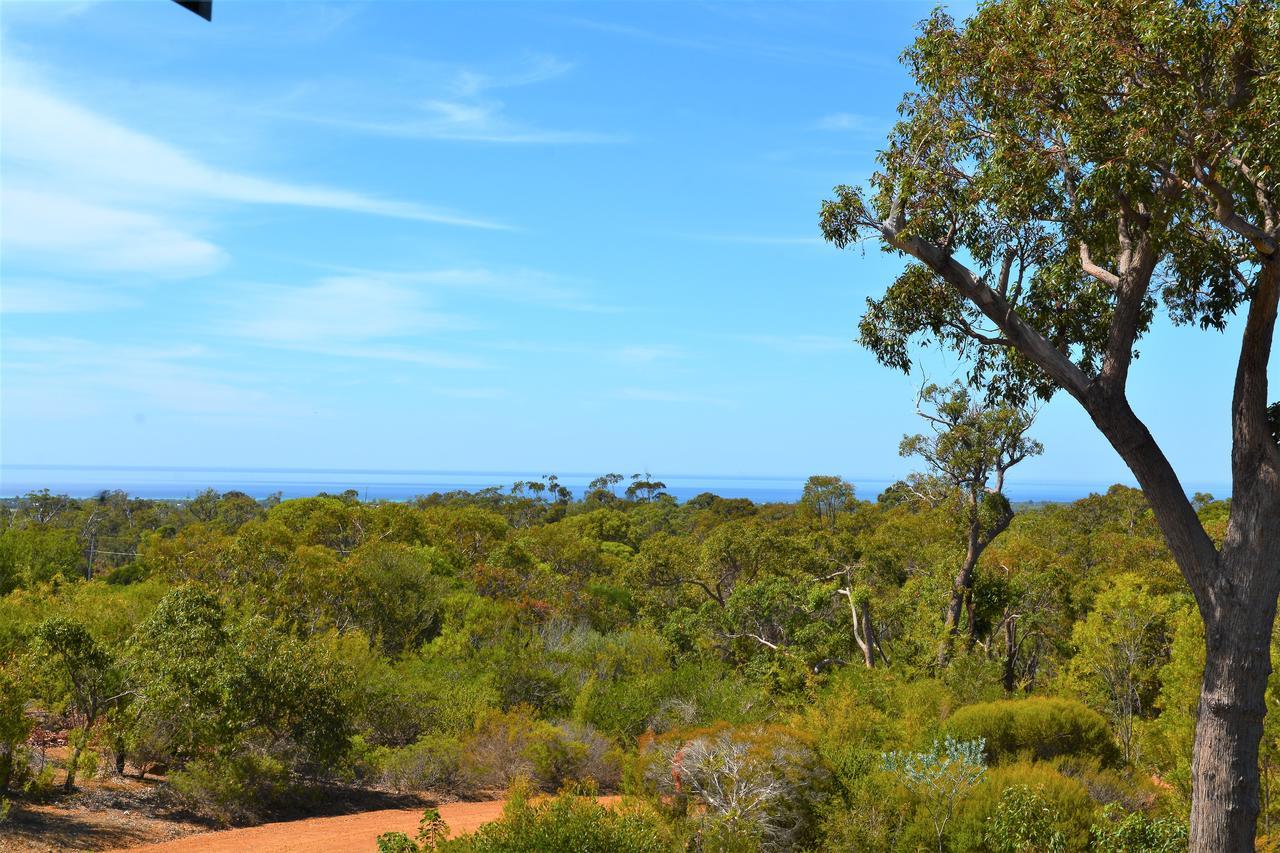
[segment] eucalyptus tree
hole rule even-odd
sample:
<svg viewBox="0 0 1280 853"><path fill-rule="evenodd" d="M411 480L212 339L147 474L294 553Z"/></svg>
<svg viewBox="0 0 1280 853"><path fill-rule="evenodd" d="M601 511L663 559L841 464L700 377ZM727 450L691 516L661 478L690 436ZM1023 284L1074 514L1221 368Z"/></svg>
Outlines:
<svg viewBox="0 0 1280 853"><path fill-rule="evenodd" d="M836 528L838 519L841 514L851 512L856 504L854 485L837 476L821 475L813 475L808 478L803 488L800 504L805 510L813 514L819 521L832 530Z"/></svg>
<svg viewBox="0 0 1280 853"><path fill-rule="evenodd" d="M1008 527L1015 514L1003 490L1008 470L1022 461L1043 451L1043 445L1026 435L1035 417L1023 408L1007 405L985 406L972 399L968 391L958 384L946 388L928 384L921 390L918 412L932 428L930 433L904 437L899 448L901 456L919 456L927 463L929 475L911 477L907 486L935 504L953 500L958 504L965 537L965 555L953 582L944 616L943 637L938 654L939 665L947 663L953 640L958 631L962 609L966 612L971 643L978 636L972 596L977 564L986 548Z"/></svg>
<svg viewBox="0 0 1280 853"><path fill-rule="evenodd" d="M34 633L33 646L38 658L49 663L48 677L55 698L65 699L68 708L82 726L72 734L63 788L67 792L72 791L85 749L96 725L108 711L130 693L123 686L123 674L110 652L99 643L81 623L65 617L51 617L39 624Z"/></svg>
<svg viewBox="0 0 1280 853"><path fill-rule="evenodd" d="M909 368L911 342L927 341L969 358L972 382L996 394L1065 391L1077 401L1135 474L1206 623L1206 659L1194 755L1191 849L1198 851L1252 850L1258 809L1258 745L1264 717L1270 634L1280 587L1280 458L1268 409L1267 376L1280 292L1280 15L1276 0L1100 0L991 0L962 26L936 11L904 57L915 80L867 189L839 187L821 211L824 235L841 248L869 236L912 262L881 298L869 300L860 338L887 366ZM1244 313L1230 407L1232 498L1230 519L1220 546L1206 532L1167 457L1128 401L1126 385L1139 340L1150 328L1161 302L1172 321L1221 332L1234 312Z"/></svg>

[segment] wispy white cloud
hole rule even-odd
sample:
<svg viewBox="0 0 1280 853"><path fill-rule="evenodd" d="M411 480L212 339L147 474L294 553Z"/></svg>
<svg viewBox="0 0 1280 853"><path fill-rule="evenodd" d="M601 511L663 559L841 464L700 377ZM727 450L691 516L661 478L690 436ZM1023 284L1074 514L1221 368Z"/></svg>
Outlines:
<svg viewBox="0 0 1280 853"><path fill-rule="evenodd" d="M115 289L45 278L6 277L0 289L0 313L11 315L20 314L60 314L105 311L131 307L138 304L132 296Z"/></svg>
<svg viewBox="0 0 1280 853"><path fill-rule="evenodd" d="M471 68L455 68L452 74L451 83L452 91L459 96L471 96L494 90L522 87L546 82L566 75L574 70L574 64L549 54L525 54L518 66L501 71L488 71Z"/></svg>
<svg viewBox="0 0 1280 853"><path fill-rule="evenodd" d="M329 277L301 286L257 285L240 288L230 306L230 315L219 328L227 335L260 346L303 351L343 358L364 358L403 362L447 369L463 369L481 367L482 362L472 357L420 346L422 339L433 333L474 329L474 324L464 317L435 310L420 290L400 282L365 276L350 275Z"/></svg>
<svg viewBox="0 0 1280 853"><path fill-rule="evenodd" d="M484 360L454 353L411 346L391 346L364 344L347 344L317 341L317 342L293 345L281 343L281 348L291 349L344 359L367 359L397 362L420 366L449 370L474 370L490 366Z"/></svg>
<svg viewBox="0 0 1280 853"><path fill-rule="evenodd" d="M35 253L52 266L192 276L217 268L225 256L210 238L198 235L193 210L207 210L209 203L279 205L348 212L478 228L503 228L496 222L407 201L384 198L350 190L278 180L211 165L161 140L130 128L49 90L29 66L6 56L1 94L6 116L0 131L0 163L5 173L3 249L8 253Z"/></svg>
<svg viewBox="0 0 1280 853"><path fill-rule="evenodd" d="M425 390L429 393L445 397L470 400L493 400L506 398L509 394L508 389L491 387L469 387L465 388L445 387L434 387Z"/></svg>
<svg viewBox="0 0 1280 853"><path fill-rule="evenodd" d="M264 342L296 344L335 340L362 340L403 336L459 326L460 319L428 310L419 294L404 286L372 278L346 276L326 278L305 286L256 286L243 292L244 301L237 300L237 316L229 329L234 334Z"/></svg>
<svg viewBox="0 0 1280 853"><path fill-rule="evenodd" d="M186 415L250 417L254 418L296 414L298 406L285 400L277 391L264 387L260 376L240 374L209 366L217 355L202 346L156 344L152 346L114 344L67 337L47 338L7 338L3 345L4 399L6 408L22 411L27 419L118 415L122 412L155 410Z"/></svg>
<svg viewBox="0 0 1280 853"><path fill-rule="evenodd" d="M496 72L467 67L447 67L434 63L410 63L395 75L413 80L413 84L397 87L397 96L404 91L427 91L429 95L415 99L369 97L378 87L363 84L357 93L345 98L338 87L325 85L323 104L312 104L310 87L302 87L295 96L296 108L272 110L273 115L358 132L405 138L507 144L592 144L624 141L622 136L592 131L543 128L509 116L506 104L492 95L497 91L548 82L569 73L574 65L549 55L529 55L515 68Z"/></svg>
<svg viewBox="0 0 1280 853"><path fill-rule="evenodd" d="M539 129L511 121L503 115L504 105L499 101L463 102L440 100L428 100L410 106L392 116L368 118L282 113L280 116L346 130L402 138L506 144L592 144L624 141L625 136L583 131L566 131Z"/></svg>
<svg viewBox="0 0 1280 853"><path fill-rule="evenodd" d="M196 198L258 204L287 205L329 209L466 226L494 228L496 223L409 202L385 199L346 190L274 180L210 166L160 140L121 125L57 95L30 79L29 71L7 59L3 92L7 120L0 132L6 165L34 179L55 180L60 186L75 186L121 199L180 202Z"/></svg>
<svg viewBox="0 0 1280 853"><path fill-rule="evenodd" d="M225 316L214 324L215 332L251 345L306 352L342 359L373 359L449 369L471 369L485 367L483 360L422 345L437 333L476 329L474 323L463 316L437 311L420 287L368 275L336 275L296 286L265 284L239 287L225 303Z"/></svg>
<svg viewBox="0 0 1280 853"><path fill-rule="evenodd" d="M347 267L327 267L346 275L375 279L397 284L453 291L470 295L490 297L512 302L534 304L584 313L614 314L622 312L621 307L595 302L582 288L555 275L541 271L521 268L506 269L473 266L417 270L377 270Z"/></svg>
<svg viewBox="0 0 1280 853"><path fill-rule="evenodd" d="M753 56L769 60L811 65L855 65L881 68L891 67L892 63L881 57L857 51L835 50L812 44L794 44L749 36L714 36L694 37L678 32L663 32L622 23L577 17L562 18L567 24L628 39L681 49L712 53Z"/></svg>
<svg viewBox="0 0 1280 853"><path fill-rule="evenodd" d="M210 273L225 264L227 254L216 245L174 225L161 216L86 201L57 192L47 192L16 186L7 180L0 190L0 216L4 223L2 239L4 251L36 256L42 263L66 269L94 272L142 272L165 276L186 276Z"/></svg>

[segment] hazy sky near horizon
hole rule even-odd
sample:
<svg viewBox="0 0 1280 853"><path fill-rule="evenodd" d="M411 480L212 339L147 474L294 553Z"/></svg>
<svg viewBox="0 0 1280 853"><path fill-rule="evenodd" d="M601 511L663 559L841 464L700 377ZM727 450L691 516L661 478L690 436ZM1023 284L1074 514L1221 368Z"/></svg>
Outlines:
<svg viewBox="0 0 1280 853"><path fill-rule="evenodd" d="M820 241L816 210L833 185L864 181L909 80L896 59L932 2L807 4L473 3L216 3L212 25L164 0L126 2L0 4L2 256L0 263L0 454L6 463L601 471L897 477L913 468L896 454L902 433L916 430L914 379L882 368L852 341L864 301L891 280L901 262L870 247L841 252ZM1160 326L1142 346L1132 379L1134 403L1190 485L1228 480L1228 399L1239 323L1224 335ZM1048 452L1019 470L1018 480L1130 481L1126 470L1068 398L1043 411L1035 433ZM950 380L957 365L934 355L921 361L931 381Z"/></svg>

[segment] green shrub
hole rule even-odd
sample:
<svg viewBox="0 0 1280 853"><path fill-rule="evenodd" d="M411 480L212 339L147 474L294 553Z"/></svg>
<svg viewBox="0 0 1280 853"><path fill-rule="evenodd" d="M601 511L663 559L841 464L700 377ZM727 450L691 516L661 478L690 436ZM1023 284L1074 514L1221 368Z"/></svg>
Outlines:
<svg viewBox="0 0 1280 853"><path fill-rule="evenodd" d="M529 707L519 706L508 711L491 713L464 743L459 763L458 784L467 791L506 787L518 778L531 778L544 790L553 791L570 782L591 780L606 791L616 789L620 778L620 755L613 743L587 724L567 723L555 725L537 719Z"/></svg>
<svg viewBox="0 0 1280 853"><path fill-rule="evenodd" d="M1058 835L1065 850L1088 850L1090 829L1098 809L1081 782L1063 775L1049 765L1041 763L1018 763L990 769L982 783L973 789L959 806L949 835L952 849L970 851L1002 851L1023 849L1008 846L1009 838L992 837L993 824L999 819L1003 809L1006 820L1011 806L1006 793L1012 789L1024 789L1034 793L1037 807L1047 811L1043 821L1043 829L1048 836Z"/></svg>
<svg viewBox="0 0 1280 853"><path fill-rule="evenodd" d="M1002 700L961 707L946 721L946 730L960 739L985 739L988 761L993 764L1023 760L1046 760L1061 756L1089 756L1097 758L1105 767L1120 764L1121 754L1103 717L1079 702L1059 698L1033 697L1024 699Z"/></svg>
<svg viewBox="0 0 1280 853"><path fill-rule="evenodd" d="M673 841L670 833L655 813L637 806L615 810L606 809L592 798L566 792L550 800L534 803L528 799L528 786L516 785L511 792L501 820L484 826L473 834L439 844L437 849L446 853L592 853L658 853L680 849Z"/></svg>
<svg viewBox="0 0 1280 853"><path fill-rule="evenodd" d="M923 813L920 821L912 821L917 803L911 793L890 774L881 770L868 769L860 775L846 780L842 796L831 800L823 810L821 830L822 850L843 853L847 851L876 851L930 849L935 843L935 833ZM881 755L877 752L875 756L878 764Z"/></svg>
<svg viewBox="0 0 1280 853"><path fill-rule="evenodd" d="M1168 792L1152 784L1151 777L1139 771L1126 768L1102 767L1097 758L1066 756L1054 760L1051 764L1064 775L1080 782L1095 802L1103 806L1117 802L1127 811L1143 811L1155 801L1165 796Z"/></svg>
<svg viewBox="0 0 1280 853"><path fill-rule="evenodd" d="M170 782L182 801L192 810L225 824L247 823L260 819L273 808L281 804L291 793L290 777L282 763L272 757L244 754L228 758L216 758L197 761L170 775Z"/></svg>
<svg viewBox="0 0 1280 853"><path fill-rule="evenodd" d="M438 809L429 808L424 811L419 823L419 830L416 840L409 838L407 834L397 831L382 833L377 837L378 853L432 853L447 837L450 828L442 818Z"/></svg>
<svg viewBox="0 0 1280 853"><path fill-rule="evenodd" d="M427 735L409 746L381 751L374 759L377 774L384 784L401 791L439 791L452 790L456 784L462 756L462 744L457 738L447 735Z"/></svg>
<svg viewBox="0 0 1280 853"><path fill-rule="evenodd" d="M26 752L23 745L31 730L32 722L25 712L29 691L28 680L21 677L16 671L0 668L0 794L7 792L11 784L15 787L21 786L25 781L27 767Z"/></svg>
<svg viewBox="0 0 1280 853"><path fill-rule="evenodd" d="M1092 827L1093 849L1102 853L1176 853L1187 849L1189 834L1187 824L1172 817L1160 817L1152 818L1136 812L1127 813L1115 803L1104 808L1101 821Z"/></svg>
<svg viewBox="0 0 1280 853"><path fill-rule="evenodd" d="M983 751L984 747L982 740L960 741L948 736L936 741L927 752L890 752L883 755L883 767L885 771L893 773L901 784L910 790L927 815L934 831L937 846L940 852L948 835L948 825L954 817L957 805L966 794L986 776Z"/></svg>
<svg viewBox="0 0 1280 853"><path fill-rule="evenodd" d="M994 815L989 818L986 839L995 853L1065 853L1065 840L1061 831L1054 826L1057 815L1053 806L1039 788L1034 789L1026 785L1016 785L1005 789L1002 793Z"/></svg>
<svg viewBox="0 0 1280 853"><path fill-rule="evenodd" d="M546 789L555 790L570 782L593 782L599 789L612 791L617 789L620 778L620 753L613 743L587 724L569 722L554 726L548 737L533 739L528 746L528 756L533 765L535 777Z"/></svg>
<svg viewBox="0 0 1280 853"><path fill-rule="evenodd" d="M403 832L388 832L379 835L376 839L378 853L418 853L419 847Z"/></svg>

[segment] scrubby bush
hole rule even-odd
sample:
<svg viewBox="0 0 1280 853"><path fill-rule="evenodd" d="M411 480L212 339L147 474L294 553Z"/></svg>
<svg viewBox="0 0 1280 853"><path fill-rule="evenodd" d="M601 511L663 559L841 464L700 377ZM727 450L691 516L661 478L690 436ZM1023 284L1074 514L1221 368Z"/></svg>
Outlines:
<svg viewBox="0 0 1280 853"><path fill-rule="evenodd" d="M1144 811L1149 808L1158 800L1166 798L1169 792L1166 788L1153 784L1152 777L1139 771L1126 768L1103 767L1097 758L1087 757L1063 756L1050 763L1064 775L1080 782L1095 802L1103 806L1116 803L1128 811Z"/></svg>
<svg viewBox="0 0 1280 853"><path fill-rule="evenodd" d="M1102 819L1092 827L1093 849L1101 853L1178 853L1187 849L1189 835L1187 824L1172 817L1150 817L1136 812L1128 813L1114 804L1104 809Z"/></svg>
<svg viewBox="0 0 1280 853"><path fill-rule="evenodd" d="M1045 763L1019 763L991 768L982 782L969 793L957 810L950 838L954 849L971 851L1021 851L1026 848L1008 845L1015 842L1017 836L992 834L998 822L1008 823L1015 815L1010 812L1016 806L1025 810L1030 801L1037 810L1034 816L1043 824L1042 831L1035 833L1044 841L1055 836L1060 837L1063 850L1085 850L1088 846L1090 828L1097 812L1097 806L1081 783L1064 775ZM1033 825L1027 824L1024 829L1033 830ZM1021 793L1008 794L1016 789Z"/></svg>
<svg viewBox="0 0 1280 853"><path fill-rule="evenodd" d="M529 756L533 764L536 779L549 789L556 789L568 782L590 782L604 790L616 790L620 779L620 753L616 746L592 727L581 723L565 722L552 727L548 737L532 740L529 749Z"/></svg>
<svg viewBox="0 0 1280 853"><path fill-rule="evenodd" d="M225 824L241 824L259 820L286 800L292 789L288 772L281 762L268 756L241 754L228 758L213 758L195 761L170 775L170 782L184 804L194 811Z"/></svg>
<svg viewBox="0 0 1280 853"><path fill-rule="evenodd" d="M1056 814L1053 806L1040 790L1024 785L1017 785L1004 789L995 812L988 820L986 838L993 853L1064 853L1065 840L1060 830L1054 826Z"/></svg>
<svg viewBox="0 0 1280 853"><path fill-rule="evenodd" d="M616 788L620 778L620 755L614 744L591 727L581 723L564 723L556 725L537 719L530 708L521 706L508 711L491 713L464 742L459 767L459 785L466 790L479 790L506 787L518 778L532 779L545 790L556 790L567 782L590 780L607 791Z"/></svg>
<svg viewBox="0 0 1280 853"><path fill-rule="evenodd" d="M453 789L456 783L462 756L462 744L457 738L447 735L427 735L413 744L401 748L381 750L374 759L375 771L383 783L398 790L407 791L444 791Z"/></svg>
<svg viewBox="0 0 1280 853"><path fill-rule="evenodd" d="M966 706L956 711L946 722L946 730L955 737L963 739L984 738L988 760L993 764L1027 759L1046 760L1061 756L1092 756L1107 766L1116 766L1121 760L1120 752L1103 717L1079 702L1059 698L1033 697L1024 699L1002 700Z"/></svg>
<svg viewBox="0 0 1280 853"><path fill-rule="evenodd" d="M387 832L377 836L376 841L378 853L418 853L419 847L407 834L400 832Z"/></svg>
<svg viewBox="0 0 1280 853"><path fill-rule="evenodd" d="M831 800L823 810L821 828L822 850L843 853L847 851L878 851L927 849L936 843L933 831L926 821L913 820L916 804L910 792L888 773L881 771L872 771L843 782L842 795Z"/></svg>
<svg viewBox="0 0 1280 853"><path fill-rule="evenodd" d="M29 692L25 679L20 678L16 672L8 669L0 669L0 794L7 793L11 784L20 785L26 780L21 777L26 768L26 755L23 745L31 729L31 722L25 712Z"/></svg>
<svg viewBox="0 0 1280 853"><path fill-rule="evenodd" d="M680 849L674 842L670 832L652 810L634 806L613 810L607 809L590 797L568 792L546 801L531 802L527 786L515 785L500 820L483 826L476 833L440 843L436 849L445 853L582 853L658 853Z"/></svg>
<svg viewBox="0 0 1280 853"><path fill-rule="evenodd" d="M818 822L818 810L831 789L831 776L811 742L801 732L777 726L752 725L737 727L722 725L706 729L680 732L641 741L637 763L640 771L634 774L649 791L680 803L691 800L700 819L700 833L726 842L730 839L756 839L761 846L772 849L802 845L811 840Z"/></svg>
<svg viewBox="0 0 1280 853"><path fill-rule="evenodd" d="M952 696L942 684L929 678L910 683L890 670L855 667L839 673L795 721L796 727L813 735L819 750L842 784L851 786L880 767L883 751L905 748L935 739L940 722L952 708Z"/></svg>
<svg viewBox="0 0 1280 853"><path fill-rule="evenodd" d="M442 818L438 809L428 808L424 812L420 821L416 841L409 838L407 834L400 832L388 832L377 836L378 853L427 853L437 850L439 844L447 838L449 831L448 825Z"/></svg>
<svg viewBox="0 0 1280 853"><path fill-rule="evenodd" d="M950 736L935 742L930 750L923 752L887 752L883 758L884 769L895 776L901 784L910 790L923 807L933 828L938 850L943 851L948 826L954 815L958 804L968 791L984 777L986 770L983 760L983 744L981 740L959 741Z"/></svg>

